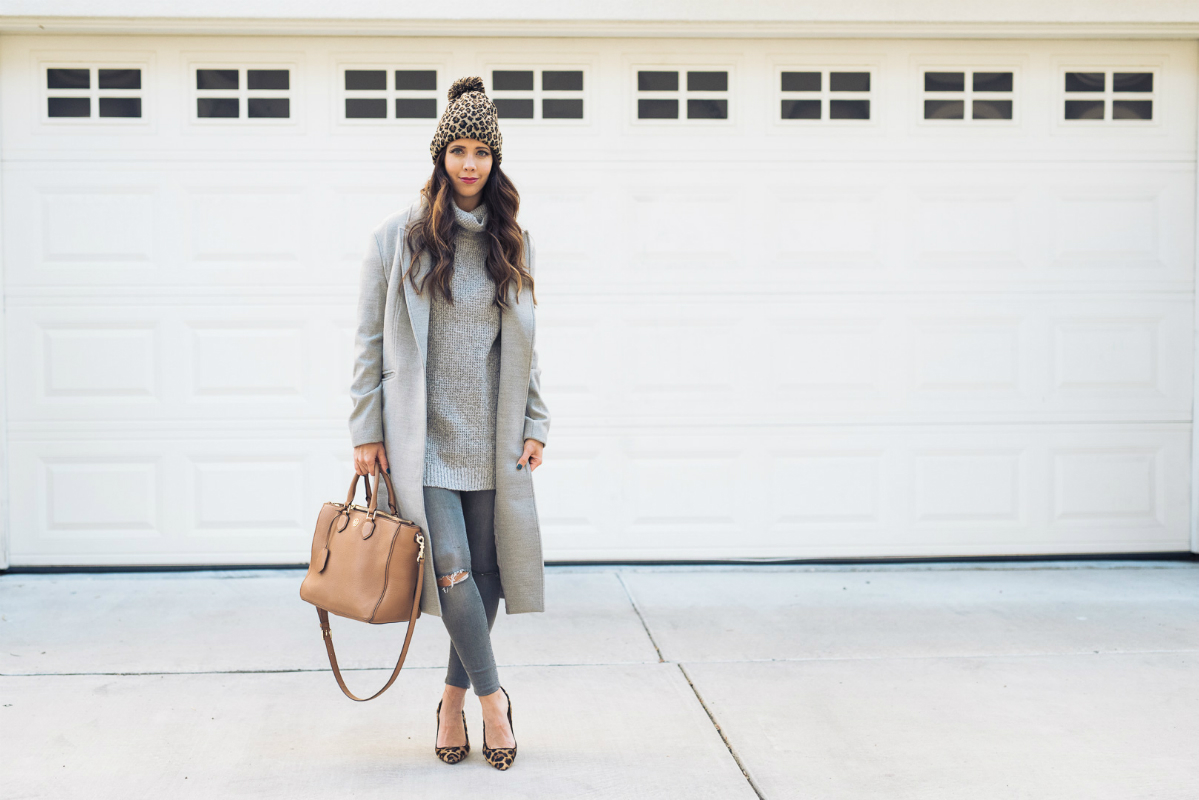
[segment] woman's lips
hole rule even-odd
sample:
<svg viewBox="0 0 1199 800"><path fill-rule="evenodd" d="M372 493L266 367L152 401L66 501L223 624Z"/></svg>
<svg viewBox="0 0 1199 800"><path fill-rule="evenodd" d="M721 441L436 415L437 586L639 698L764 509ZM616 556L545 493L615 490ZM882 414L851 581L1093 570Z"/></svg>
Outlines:
<svg viewBox="0 0 1199 800"><path fill-rule="evenodd" d="M477 182L478 178L462 178L459 180L461 180L465 183L472 184L475 182Z"/></svg>

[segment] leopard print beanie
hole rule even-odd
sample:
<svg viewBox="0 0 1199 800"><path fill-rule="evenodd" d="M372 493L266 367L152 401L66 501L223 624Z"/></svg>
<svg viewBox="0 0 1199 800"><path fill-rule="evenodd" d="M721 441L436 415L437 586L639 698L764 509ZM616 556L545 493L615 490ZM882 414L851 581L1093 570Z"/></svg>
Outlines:
<svg viewBox="0 0 1199 800"><path fill-rule="evenodd" d="M496 106L484 93L484 85L481 77L464 77L455 81L448 91L449 101L441 117L429 149L435 164L442 149L451 142L460 138L476 139L488 145L492 150L495 166L500 164L502 139L498 126L498 112Z"/></svg>

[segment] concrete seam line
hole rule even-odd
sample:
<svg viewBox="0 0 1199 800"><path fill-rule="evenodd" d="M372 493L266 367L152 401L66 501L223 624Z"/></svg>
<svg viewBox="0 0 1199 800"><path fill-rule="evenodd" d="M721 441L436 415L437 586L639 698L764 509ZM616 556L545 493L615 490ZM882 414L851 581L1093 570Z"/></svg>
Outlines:
<svg viewBox="0 0 1199 800"><path fill-rule="evenodd" d="M309 668L198 670L165 671L159 670L124 672L103 671L87 672L46 672L14 673L0 672L0 678L63 677L111 676L120 677L191 675L239 675L320 673L330 671L326 666ZM543 663L501 663L497 665L507 668L565 668L588 667L629 666L647 665L663 662L629 661L611 662ZM381 666L377 667L341 667L342 672L366 671L387 672L392 667ZM444 670L445 666L405 666L405 670Z"/></svg>
<svg viewBox="0 0 1199 800"><path fill-rule="evenodd" d="M790 658L711 659L692 663L715 664L760 664L778 663L799 664L817 662L856 662L940 660L994 660L1032 658L1090 658L1095 656L1192 655L1199 653L1196 649L1165 650L1164 649L1077 652L1037 653L960 654L913 656L842 656ZM328 672L327 667L299 668L220 670L143 671L121 672L104 671L86 672L42 672L18 673L0 672L0 678L111 676L122 677L186 675L239 675L313 673ZM507 668L567 668L647 665L654 662L636 661L617 661L612 662L536 663L502 663L497 665ZM391 667L344 667L341 672L366 671L387 671ZM409 670L433 670L446 669L442 666L405 666ZM664 660L657 663L680 663Z"/></svg>
<svg viewBox="0 0 1199 800"><path fill-rule="evenodd" d="M741 772L759 799L766 800L765 795L750 774L715 717L713 713L704 700L681 662L677 665L701 706L709 718Z"/></svg>
<svg viewBox="0 0 1199 800"><path fill-rule="evenodd" d="M652 633L641 611L631 593L620 572L618 570L614 574L624 590L629 601L658 656L659 663L665 663L661 650Z"/></svg>
<svg viewBox="0 0 1199 800"><path fill-rule="evenodd" d="M241 675L303 674L329 672L329 667L315 668L220 670L143 671L133 672L52 672L30 673L0 673L0 678L73 677L143 677L166 676ZM365 671L389 671L391 667L348 667L340 669L342 672ZM445 668L440 666L430 667L413 666L405 669L412 670L436 670Z"/></svg>

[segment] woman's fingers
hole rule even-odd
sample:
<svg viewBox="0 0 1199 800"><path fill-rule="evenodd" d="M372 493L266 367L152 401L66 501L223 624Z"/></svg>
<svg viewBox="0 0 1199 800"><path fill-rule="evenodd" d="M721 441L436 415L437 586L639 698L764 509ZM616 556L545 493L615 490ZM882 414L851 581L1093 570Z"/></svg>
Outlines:
<svg viewBox="0 0 1199 800"><path fill-rule="evenodd" d="M361 476L369 476L373 474L377 462L383 470L388 470L388 463L383 443L372 443L354 448L354 465L356 473Z"/></svg>
<svg viewBox="0 0 1199 800"><path fill-rule="evenodd" d="M524 445L524 450L521 457L518 462L518 470L526 466L532 471L541 464L542 460L540 453L541 448L540 443L532 439L526 439Z"/></svg>

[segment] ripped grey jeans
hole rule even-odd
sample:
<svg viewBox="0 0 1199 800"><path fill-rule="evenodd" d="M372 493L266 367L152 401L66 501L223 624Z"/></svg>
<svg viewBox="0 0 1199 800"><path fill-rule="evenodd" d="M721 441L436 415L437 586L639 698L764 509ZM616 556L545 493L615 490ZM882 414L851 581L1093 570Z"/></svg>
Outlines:
<svg viewBox="0 0 1199 800"><path fill-rule="evenodd" d="M494 535L495 490L464 491L424 485L424 501L443 622L451 639L446 684L466 689L473 685L476 695L483 696L499 690L500 686L489 634L497 614L500 593L500 582Z"/></svg>

